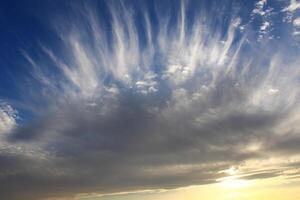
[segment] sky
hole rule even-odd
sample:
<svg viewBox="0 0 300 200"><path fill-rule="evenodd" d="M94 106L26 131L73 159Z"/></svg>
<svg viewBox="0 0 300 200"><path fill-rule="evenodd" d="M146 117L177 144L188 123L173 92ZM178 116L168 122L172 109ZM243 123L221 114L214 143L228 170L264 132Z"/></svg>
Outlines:
<svg viewBox="0 0 300 200"><path fill-rule="evenodd" d="M7 200L197 200L201 199L218 200L296 200L300 199L300 33L300 0L164 0L160 1L132 0L76 0L72 1L64 0L9 0L0 2L0 198Z"/></svg>

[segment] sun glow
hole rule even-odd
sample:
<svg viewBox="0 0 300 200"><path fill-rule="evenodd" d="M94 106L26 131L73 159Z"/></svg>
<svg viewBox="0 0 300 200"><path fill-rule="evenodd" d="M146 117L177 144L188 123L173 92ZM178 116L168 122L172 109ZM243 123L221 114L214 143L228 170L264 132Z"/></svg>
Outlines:
<svg viewBox="0 0 300 200"><path fill-rule="evenodd" d="M249 180L240 179L240 177L238 175L238 168L232 166L228 169L222 171L220 172L224 172L229 175L228 176L221 178L217 180L222 187L227 188L232 188L234 189L243 188L247 186L249 186L250 182Z"/></svg>
<svg viewBox="0 0 300 200"><path fill-rule="evenodd" d="M249 186L250 183L248 182L250 181L238 179L228 179L230 180L225 180L221 182L221 185L228 188L232 188L236 189L239 188L243 188Z"/></svg>
<svg viewBox="0 0 300 200"><path fill-rule="evenodd" d="M221 171L227 173L229 175L233 175L237 174L238 171L237 168L233 167L229 167L231 168Z"/></svg>

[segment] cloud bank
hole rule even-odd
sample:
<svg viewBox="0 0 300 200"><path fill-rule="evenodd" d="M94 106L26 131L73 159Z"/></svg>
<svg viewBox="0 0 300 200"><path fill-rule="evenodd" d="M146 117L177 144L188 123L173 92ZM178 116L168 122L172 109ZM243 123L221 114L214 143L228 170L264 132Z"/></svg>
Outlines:
<svg viewBox="0 0 300 200"><path fill-rule="evenodd" d="M39 57L22 50L23 56L31 67L30 76L35 87L29 87L25 96L28 108L35 117L31 122L16 126L17 112L8 104L0 107L0 133L8 132L0 144L0 195L6 199L41 199L53 197L74 197L79 194L121 192L134 190L175 188L184 186L213 183L226 175L225 170L233 166L239 166L242 178L249 179L299 175L298 165L300 146L299 66L298 49L290 50L292 44L299 42L297 36L293 34L296 18L293 23L282 20L281 26L289 27L280 39L275 39L277 32L271 29L272 7L265 1L259 1L250 8L246 17L241 15L246 10L240 5L232 2L232 6L213 5L204 9L199 5L195 11L189 3L182 1L177 7L168 9L157 3L150 9L123 3L112 2L106 5L109 13L105 21L99 15L96 4L82 3L71 5L65 17L57 16L52 23L57 42L56 47L41 42ZM297 10L297 4L292 0L290 5L286 5L279 11L283 18L292 10ZM273 161L273 167L269 167L271 157ZM256 168L250 164L259 163ZM288 155L289 159L281 160ZM292 175L288 170L294 170Z"/></svg>

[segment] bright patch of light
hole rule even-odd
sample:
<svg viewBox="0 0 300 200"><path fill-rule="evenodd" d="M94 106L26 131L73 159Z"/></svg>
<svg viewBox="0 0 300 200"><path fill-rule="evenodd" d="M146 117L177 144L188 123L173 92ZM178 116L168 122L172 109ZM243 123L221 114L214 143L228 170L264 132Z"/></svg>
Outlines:
<svg viewBox="0 0 300 200"><path fill-rule="evenodd" d="M235 167L231 167L228 169L223 171L226 173L230 175L235 175L237 173L237 169Z"/></svg>
<svg viewBox="0 0 300 200"><path fill-rule="evenodd" d="M250 181L245 180L241 179L225 179L220 182L221 186L228 188L234 189L243 188L244 188L250 185Z"/></svg>

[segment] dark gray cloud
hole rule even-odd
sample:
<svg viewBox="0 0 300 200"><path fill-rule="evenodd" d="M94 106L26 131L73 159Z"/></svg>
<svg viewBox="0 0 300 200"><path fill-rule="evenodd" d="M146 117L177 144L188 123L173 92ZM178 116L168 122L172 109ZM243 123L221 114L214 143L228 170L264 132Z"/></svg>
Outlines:
<svg viewBox="0 0 300 200"><path fill-rule="evenodd" d="M35 151L40 150L46 154L42 159L37 156L17 156L13 154L1 157L2 166L1 187L1 194L13 199L38 199L53 195L58 196L70 196L80 193L98 192L103 193L142 189L176 188L182 186L213 183L219 178L227 175L219 172L233 165L237 165L248 159L263 157L263 152L257 151L253 152L243 149L247 144L260 138L265 139L269 137L268 131L281 117L260 112L254 113L231 112L224 116L212 115L213 119L209 119L200 125L194 123L192 116L193 112L187 117L185 111L180 110L169 115L169 107L166 111L164 105L155 112L148 111L151 105L145 106L143 98L133 100L137 96L126 94L126 102L120 97L120 105L107 113L102 114L96 111L102 108L86 106L81 107L77 104L73 106L62 108L58 111L29 125L17 129L9 135L9 141L16 146L20 145L25 151ZM267 178L277 176L278 172L265 172L242 177L248 179ZM286 147L278 146L279 150ZM176 109L172 108L172 112Z"/></svg>
<svg viewBox="0 0 300 200"><path fill-rule="evenodd" d="M249 175L243 176L243 179L260 179L271 178L276 177L281 175L281 173L277 171L278 172L270 172L258 173Z"/></svg>

